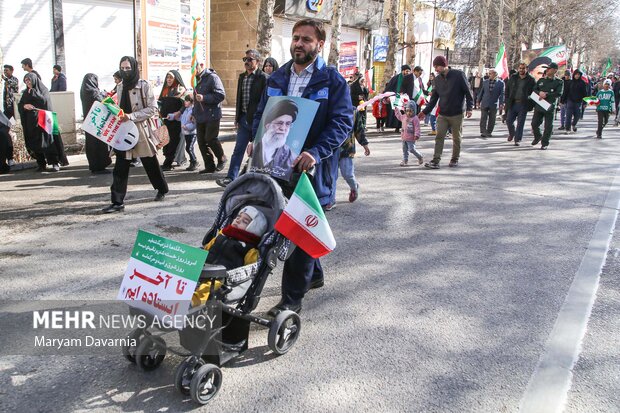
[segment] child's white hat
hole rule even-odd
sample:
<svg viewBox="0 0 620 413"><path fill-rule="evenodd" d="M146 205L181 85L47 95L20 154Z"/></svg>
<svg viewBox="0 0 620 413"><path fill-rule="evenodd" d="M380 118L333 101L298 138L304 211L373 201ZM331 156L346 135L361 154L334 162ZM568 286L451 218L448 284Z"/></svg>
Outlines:
<svg viewBox="0 0 620 413"><path fill-rule="evenodd" d="M606 79L604 82L604 84L611 86L612 84L612 83L611 79Z"/></svg>
<svg viewBox="0 0 620 413"><path fill-rule="evenodd" d="M256 235L260 237L264 234L267 229L267 221L263 213L256 208L252 206L246 206L239 211L239 214L244 213L248 215L252 219L251 223L247 226L245 230Z"/></svg>

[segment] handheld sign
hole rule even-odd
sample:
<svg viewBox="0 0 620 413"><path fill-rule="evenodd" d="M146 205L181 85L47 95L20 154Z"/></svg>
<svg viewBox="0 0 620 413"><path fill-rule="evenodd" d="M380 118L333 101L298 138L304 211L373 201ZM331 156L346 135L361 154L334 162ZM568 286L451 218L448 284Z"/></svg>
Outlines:
<svg viewBox="0 0 620 413"><path fill-rule="evenodd" d="M131 121L121 122L120 118L113 113L106 105L100 102L94 102L82 125L83 130L109 145L113 148L122 151L130 150L138 143L139 137L137 126Z"/></svg>
<svg viewBox="0 0 620 413"><path fill-rule="evenodd" d="M209 251L187 245L143 231L139 230L117 299L124 301L129 305L145 311L160 318L182 316L188 312L192 296Z"/></svg>

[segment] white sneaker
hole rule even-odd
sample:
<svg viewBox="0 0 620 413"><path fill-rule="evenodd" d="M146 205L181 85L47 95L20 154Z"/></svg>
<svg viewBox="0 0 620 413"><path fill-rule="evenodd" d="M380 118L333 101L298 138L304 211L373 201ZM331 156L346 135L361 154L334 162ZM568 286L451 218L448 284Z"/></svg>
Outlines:
<svg viewBox="0 0 620 413"><path fill-rule="evenodd" d="M11 167L15 165L15 161L13 159L9 159L7 163L9 167Z"/></svg>

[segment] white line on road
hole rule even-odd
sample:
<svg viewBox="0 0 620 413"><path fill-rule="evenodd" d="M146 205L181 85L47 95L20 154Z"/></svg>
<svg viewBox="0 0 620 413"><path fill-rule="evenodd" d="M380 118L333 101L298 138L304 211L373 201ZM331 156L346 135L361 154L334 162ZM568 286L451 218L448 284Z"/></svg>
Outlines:
<svg viewBox="0 0 620 413"><path fill-rule="evenodd" d="M620 201L620 168L619 168L608 193L593 235L551 332L544 351L522 397L520 404L520 413L547 413L563 411L572 378L572 369L578 359L590 314L596 297L600 276L606 257L616 223Z"/></svg>

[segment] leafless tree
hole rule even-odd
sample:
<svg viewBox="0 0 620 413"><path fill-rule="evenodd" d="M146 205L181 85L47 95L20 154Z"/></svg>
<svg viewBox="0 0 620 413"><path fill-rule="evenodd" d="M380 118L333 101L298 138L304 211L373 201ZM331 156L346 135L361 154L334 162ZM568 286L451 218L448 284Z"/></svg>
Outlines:
<svg viewBox="0 0 620 413"><path fill-rule="evenodd" d="M264 58L270 55L271 53L272 34L274 25L274 16L275 0L261 0L259 6L257 33L257 49Z"/></svg>
<svg viewBox="0 0 620 413"><path fill-rule="evenodd" d="M391 0L389 8L388 31L388 48L382 85L386 84L394 74L396 63L396 54L398 50L398 44L400 37L400 33L398 23L398 12L400 4L400 0ZM378 89L384 89L382 87Z"/></svg>
<svg viewBox="0 0 620 413"><path fill-rule="evenodd" d="M333 11L331 23L330 50L328 57L328 65L338 66L339 60L339 53L341 29L343 0L334 0L333 5Z"/></svg>

